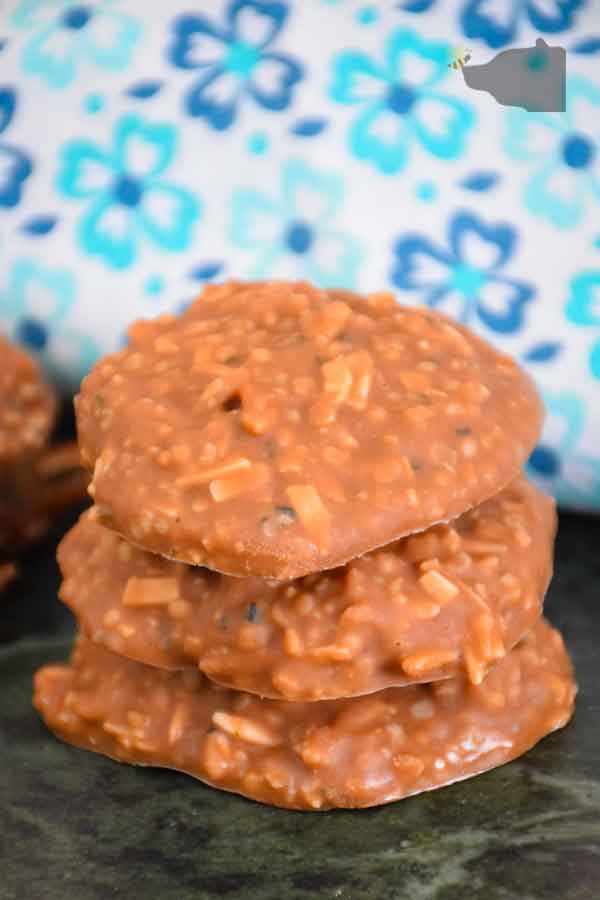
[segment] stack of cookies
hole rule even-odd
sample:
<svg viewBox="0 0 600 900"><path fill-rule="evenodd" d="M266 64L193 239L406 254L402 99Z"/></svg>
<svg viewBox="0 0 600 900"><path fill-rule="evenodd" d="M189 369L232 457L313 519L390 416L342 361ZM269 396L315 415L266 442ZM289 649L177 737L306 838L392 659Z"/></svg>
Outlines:
<svg viewBox="0 0 600 900"><path fill-rule="evenodd" d="M575 692L571 666L559 634L540 617L551 573L555 518L554 503L526 481L521 469L539 434L543 412L533 385L515 363L466 330L433 311L400 307L390 294L357 295L307 285L278 283L212 285L183 315L134 324L127 349L101 360L84 382L76 404L81 457L93 474L90 492L96 502L63 541L58 556L64 578L61 595L78 617L81 633L69 665L46 667L37 673L35 703L50 728L64 740L122 761L175 768L220 788L276 805L302 809L372 806L463 779L512 759L570 719Z"/></svg>

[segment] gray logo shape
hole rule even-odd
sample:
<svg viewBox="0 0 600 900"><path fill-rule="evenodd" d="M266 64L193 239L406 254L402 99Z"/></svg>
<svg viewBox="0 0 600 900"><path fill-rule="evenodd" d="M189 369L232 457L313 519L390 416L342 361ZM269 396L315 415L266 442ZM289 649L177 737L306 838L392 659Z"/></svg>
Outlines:
<svg viewBox="0 0 600 900"><path fill-rule="evenodd" d="M537 38L535 47L510 49L500 52L486 64L479 65L461 66L466 85L473 89L490 93L499 104L507 106L517 106L531 112L564 112L566 107L566 50L561 47L550 47L543 39Z"/></svg>

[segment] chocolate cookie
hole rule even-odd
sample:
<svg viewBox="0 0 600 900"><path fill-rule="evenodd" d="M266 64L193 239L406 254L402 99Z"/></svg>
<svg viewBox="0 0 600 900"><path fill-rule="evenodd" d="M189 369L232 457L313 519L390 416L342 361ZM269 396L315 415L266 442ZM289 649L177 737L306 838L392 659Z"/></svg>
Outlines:
<svg viewBox="0 0 600 900"><path fill-rule="evenodd" d="M539 617L551 572L555 521L554 502L520 477L501 493L447 525L439 525L359 558L340 568L286 583L254 577L238 578L170 561L136 548L97 522L92 508L63 540L57 555L64 578L60 593L87 635L116 653L159 667L178 668L195 665L216 682L261 695L298 701L353 696L396 685L435 680L464 672L472 683L480 683L491 664L505 655Z"/></svg>
<svg viewBox="0 0 600 900"><path fill-rule="evenodd" d="M543 408L531 381L511 359L435 311L400 307L391 294L372 294L364 298L342 291L323 291L302 282L212 285L181 317L166 316L132 326L128 348L100 361L85 380L76 403L80 445L84 462L93 471L92 492L104 522L129 540L149 551L231 574L291 578L334 567L404 535L453 518L491 497L516 477L539 435Z"/></svg>
<svg viewBox="0 0 600 900"><path fill-rule="evenodd" d="M560 635L541 619L530 634L492 670L483 683L476 686L458 678L432 685L394 688L361 698L305 704L266 700L213 685L194 669L173 674L122 658L81 638L69 665L49 665L38 672L35 679L35 704L52 731L66 741L126 762L178 769L225 790L234 791L264 802L297 809L373 806L461 780L516 758L548 733L565 725L572 714L575 690L571 666Z"/></svg>
<svg viewBox="0 0 600 900"><path fill-rule="evenodd" d="M0 335L0 469L16 464L39 451L45 444L54 421L56 406L54 394L44 381L38 366L30 356Z"/></svg>
<svg viewBox="0 0 600 900"><path fill-rule="evenodd" d="M25 461L0 470L0 552L9 553L18 552L44 535L56 517L66 509L85 500L89 474L81 468L78 448L72 441L43 448Z"/></svg>

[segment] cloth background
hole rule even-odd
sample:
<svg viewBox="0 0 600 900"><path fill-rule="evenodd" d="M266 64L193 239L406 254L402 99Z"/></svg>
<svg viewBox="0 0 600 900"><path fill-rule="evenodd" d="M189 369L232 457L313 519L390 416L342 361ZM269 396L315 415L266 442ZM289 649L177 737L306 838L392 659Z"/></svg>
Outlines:
<svg viewBox="0 0 600 900"><path fill-rule="evenodd" d="M54 0L6 1L0 4L0 328L38 354L55 379L74 389L95 358L121 345L129 321L184 307L210 279L290 277L361 290L392 289L401 303L424 303L450 313L519 359L538 382L549 413L542 438L528 465L535 480L572 508L600 509L600 4L595 0L263 0L169 0L104 0L85 4ZM503 48L531 46L538 36L567 49L567 112L537 114L499 106L490 95L469 90L449 61L470 51L472 64L485 63Z"/></svg>

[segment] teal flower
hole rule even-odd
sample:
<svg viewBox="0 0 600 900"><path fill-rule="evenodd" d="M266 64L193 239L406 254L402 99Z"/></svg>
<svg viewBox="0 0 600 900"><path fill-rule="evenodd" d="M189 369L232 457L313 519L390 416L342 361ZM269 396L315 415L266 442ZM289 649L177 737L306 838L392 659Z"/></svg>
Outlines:
<svg viewBox="0 0 600 900"><path fill-rule="evenodd" d="M134 262L143 241L149 241L166 251L181 251L190 245L194 225L200 214L200 201L189 191L162 177L176 156L177 130L171 125L150 123L133 114L121 117L116 124L111 148L104 149L85 139L71 141L63 147L61 168L57 180L58 189L69 198L87 201L87 208L78 224L78 238L81 246L88 254L100 256L105 263L117 269L126 268Z"/></svg>
<svg viewBox="0 0 600 900"><path fill-rule="evenodd" d="M596 335L591 347L589 357L589 365L593 376L600 381L600 270L584 271L571 280L571 293L566 306L566 317L576 325L596 330Z"/></svg>
<svg viewBox="0 0 600 900"><path fill-rule="evenodd" d="M533 214L545 218L561 229L577 225L584 217L590 206L597 206L600 200L600 89L582 76L572 76L567 80L566 99L566 111L562 113L531 113L519 108L507 111L507 129L504 145L509 156L518 161L532 164L533 171L525 186L524 199L526 206Z"/></svg>
<svg viewBox="0 0 600 900"><path fill-rule="evenodd" d="M597 509L600 504L600 461L580 450L586 419L586 409L583 399L572 391L558 393L542 392L547 414L541 441L531 455L527 467L531 476L541 487L554 495L559 503L584 509Z"/></svg>
<svg viewBox="0 0 600 900"><path fill-rule="evenodd" d="M446 43L423 41L414 31L397 28L388 38L383 61L375 60L363 52L351 50L341 52L334 60L334 73L329 95L338 103L357 106L361 109L349 130L349 145L354 157L369 161L385 174L397 173L407 164L411 144L416 141L434 156L447 160L454 159L462 154L467 134L475 120L474 112L466 103L439 90L439 84L449 73L450 48Z"/></svg>
<svg viewBox="0 0 600 900"><path fill-rule="evenodd" d="M281 176L281 193L275 197L270 197L255 189L239 189L233 194L230 229L231 239L234 245L252 253L255 257L247 276L251 278L278 277L296 277L308 279L323 287L353 287L363 254L358 239L335 226L335 220L344 200L344 181L336 174L319 172L298 161L290 161L283 168Z"/></svg>
<svg viewBox="0 0 600 900"><path fill-rule="evenodd" d="M133 49L141 34L141 26L132 16L114 8L114 0L101 0L95 3L74 3L67 0L23 0L10 19L15 26L28 29L32 32L24 44L22 59L23 68L26 73L40 77L50 88L61 89L73 83L81 63L88 61L106 71L119 71L128 67Z"/></svg>
<svg viewBox="0 0 600 900"><path fill-rule="evenodd" d="M13 262L9 272L6 286L0 293L0 322L9 337L37 356L50 374L59 381L70 381L75 387L100 355L100 350L93 338L84 332L69 325L69 320L74 309L76 298L75 284L72 275L67 270L44 268L31 259L19 258Z"/></svg>

